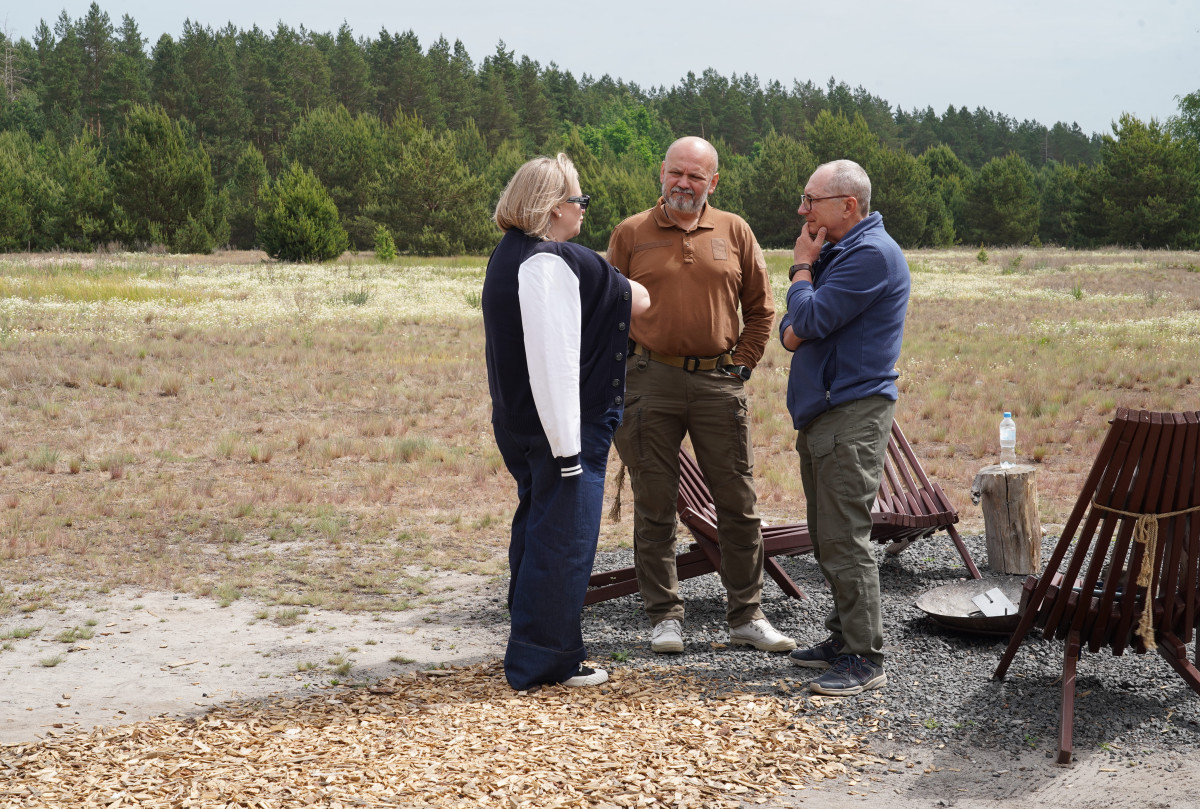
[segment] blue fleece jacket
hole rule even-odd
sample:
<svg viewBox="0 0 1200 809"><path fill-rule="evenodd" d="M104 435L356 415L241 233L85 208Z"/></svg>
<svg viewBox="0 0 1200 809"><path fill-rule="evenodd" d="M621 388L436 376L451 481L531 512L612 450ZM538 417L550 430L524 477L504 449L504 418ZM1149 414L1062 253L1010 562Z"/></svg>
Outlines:
<svg viewBox="0 0 1200 809"><path fill-rule="evenodd" d="M803 341L792 356L787 393L787 406L795 427L801 429L830 408L873 395L882 395L894 401L898 398L896 362L899 358L910 287L910 271L900 248L885 230L879 212L868 215L835 244L826 244L812 270L814 282L796 281L787 291L787 311L779 323L780 337L787 326Z"/></svg>

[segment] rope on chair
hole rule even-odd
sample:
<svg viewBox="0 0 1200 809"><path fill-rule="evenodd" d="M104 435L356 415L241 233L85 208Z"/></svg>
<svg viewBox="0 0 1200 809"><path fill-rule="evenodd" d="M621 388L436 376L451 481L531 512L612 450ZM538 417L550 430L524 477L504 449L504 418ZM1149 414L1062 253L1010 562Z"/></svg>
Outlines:
<svg viewBox="0 0 1200 809"><path fill-rule="evenodd" d="M1153 567L1156 550L1159 520L1200 511L1200 505L1178 511L1162 513L1138 513L1125 511L1102 505L1093 498L1092 505L1104 511L1127 517L1137 518L1134 528L1133 537L1136 542L1144 545L1143 558L1136 582L1137 586L1146 588L1143 609L1137 632L1138 637L1142 639L1148 652L1157 648L1153 623L1153 594L1151 589L1154 571Z"/></svg>
<svg viewBox="0 0 1200 809"><path fill-rule="evenodd" d="M620 522L621 518L621 504L622 488L626 472L626 465L621 461L615 480L615 486L616 490L613 502L608 513L609 520L613 522Z"/></svg>

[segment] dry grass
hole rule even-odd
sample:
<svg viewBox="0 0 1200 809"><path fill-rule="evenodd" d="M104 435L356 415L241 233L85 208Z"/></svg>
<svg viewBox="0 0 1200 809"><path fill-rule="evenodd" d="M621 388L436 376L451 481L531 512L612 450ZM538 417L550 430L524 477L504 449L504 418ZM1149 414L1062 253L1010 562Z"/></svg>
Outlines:
<svg viewBox="0 0 1200 809"><path fill-rule="evenodd" d="M233 592L284 606L380 610L402 609L423 596L404 568L413 565L502 574L513 490L491 436L478 300L482 258L384 263L354 256L320 267L273 264L254 252L215 256L11 257L0 265L0 575L0 614L87 591L124 585L185 591L227 600ZM1041 517L1051 525L1063 521L1115 407L1197 408L1196 369L1200 367L1200 254L1156 252L1078 252L1046 250L993 251L983 265L972 251L913 251L914 293L906 332L899 417L927 470L958 505L968 530L983 524L967 493L976 470L992 460L1001 409L1015 411L1019 454L1040 461ZM790 424L783 405L788 356L773 342L751 384L758 483L764 515L775 522L803 516ZM629 542L627 521L602 527L605 547ZM783 296L788 255L770 256L778 297Z"/></svg>

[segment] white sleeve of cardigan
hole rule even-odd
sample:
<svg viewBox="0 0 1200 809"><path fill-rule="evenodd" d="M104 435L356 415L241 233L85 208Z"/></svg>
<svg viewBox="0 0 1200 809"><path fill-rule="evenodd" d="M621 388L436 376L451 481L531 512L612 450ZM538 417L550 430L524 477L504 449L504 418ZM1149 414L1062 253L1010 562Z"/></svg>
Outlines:
<svg viewBox="0 0 1200 809"><path fill-rule="evenodd" d="M555 457L567 460L562 465L563 477L581 474L578 457L581 451L580 389L581 306L578 277L560 256L538 252L525 260L519 268L518 288L526 356L532 392L541 423Z"/></svg>

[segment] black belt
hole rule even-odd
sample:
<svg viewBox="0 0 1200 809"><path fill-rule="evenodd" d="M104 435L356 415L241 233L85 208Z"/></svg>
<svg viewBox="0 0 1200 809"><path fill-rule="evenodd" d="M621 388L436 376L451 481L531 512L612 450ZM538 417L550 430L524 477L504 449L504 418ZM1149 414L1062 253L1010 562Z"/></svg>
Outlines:
<svg viewBox="0 0 1200 809"><path fill-rule="evenodd" d="M713 357L683 356L676 356L653 352L639 344L633 344L632 353L669 366L680 368L690 373L701 370L711 370L728 365L733 365L731 353L726 353Z"/></svg>

